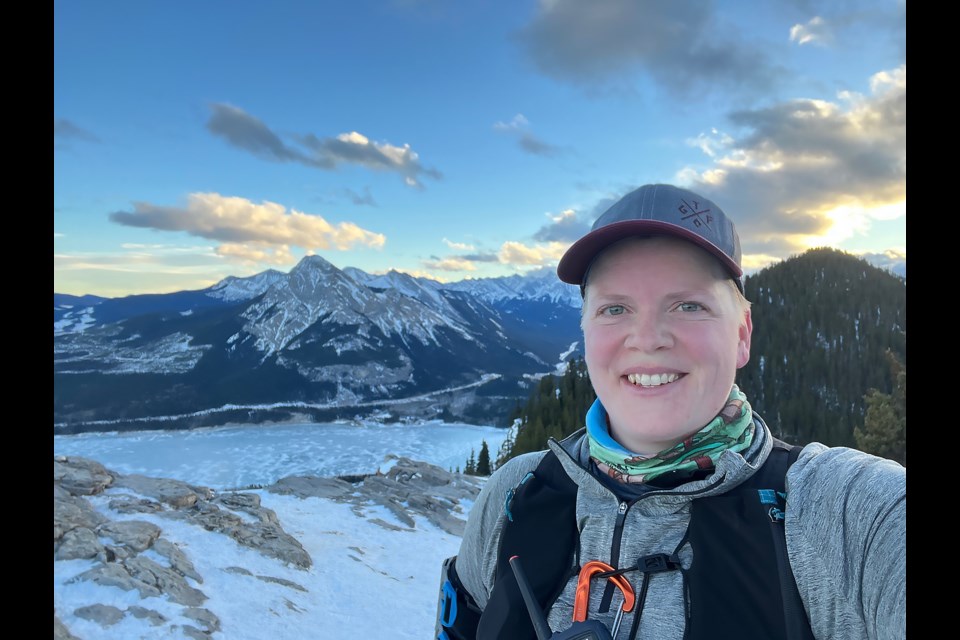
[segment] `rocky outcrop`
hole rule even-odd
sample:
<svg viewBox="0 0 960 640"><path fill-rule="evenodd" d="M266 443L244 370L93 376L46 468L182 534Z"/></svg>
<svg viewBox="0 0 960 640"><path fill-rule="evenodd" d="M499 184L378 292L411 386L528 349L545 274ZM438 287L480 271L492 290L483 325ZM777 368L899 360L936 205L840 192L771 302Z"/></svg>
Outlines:
<svg viewBox="0 0 960 640"><path fill-rule="evenodd" d="M180 615L194 622L174 625L166 615L144 606L90 605L68 612L54 610L54 638L76 638L62 621L66 612L108 628L129 616L146 620L152 625L190 638L205 639L221 629L219 618L203 606L208 599L202 588L204 581L187 552L165 537L158 518L189 523L212 533L228 536L238 543L295 568L307 570L314 562L298 540L285 531L275 512L261 505L260 494L242 491L218 492L172 479L118 474L95 461L77 457L57 456L54 461L54 560L91 560L94 566L72 578L137 593L140 598L160 597L181 607ZM391 455L387 472L346 478L289 476L263 489L271 493L328 499L352 505L353 513L389 530L413 530L419 516L450 534L461 536L466 522L460 501L476 499L482 480L453 473L425 463ZM242 567L227 567L226 571L307 592L309 587L276 576L256 575ZM370 512L372 505L388 508L396 522L390 523Z"/></svg>
<svg viewBox="0 0 960 640"><path fill-rule="evenodd" d="M354 483L335 478L321 478L302 476L287 477L263 489L278 494L325 498L354 505L354 513L365 518L364 507L373 504L383 505L406 528L415 528L414 516L422 516L447 533L462 536L466 521L456 515L465 516L459 504L461 500L474 500L479 492L482 481L477 478L447 471L439 467L404 457L388 456L391 467L387 472L363 476ZM372 518L371 521L388 529L403 529L378 518Z"/></svg>

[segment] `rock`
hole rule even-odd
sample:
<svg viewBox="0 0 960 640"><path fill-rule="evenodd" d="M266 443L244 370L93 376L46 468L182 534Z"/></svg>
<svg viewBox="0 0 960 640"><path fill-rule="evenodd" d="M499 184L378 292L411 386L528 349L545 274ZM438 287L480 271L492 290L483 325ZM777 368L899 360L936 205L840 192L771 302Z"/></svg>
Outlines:
<svg viewBox="0 0 960 640"><path fill-rule="evenodd" d="M109 520L95 511L91 505L83 498L68 496L64 498L54 497L54 541L59 540L68 531L78 528L94 529Z"/></svg>
<svg viewBox="0 0 960 640"><path fill-rule="evenodd" d="M211 634L220 630L220 620L215 614L204 608L191 607L184 611L183 615L200 623L204 628L204 633Z"/></svg>
<svg viewBox="0 0 960 640"><path fill-rule="evenodd" d="M163 566L144 556L135 556L124 561L124 566L132 578L167 595L172 601L185 606L197 606L203 604L208 598L203 592L190 586L182 575L171 569Z"/></svg>
<svg viewBox="0 0 960 640"><path fill-rule="evenodd" d="M297 583L292 581L281 578L271 576L257 575L256 578L262 581L272 583L283 585L304 592L308 592L308 589Z"/></svg>
<svg viewBox="0 0 960 640"><path fill-rule="evenodd" d="M412 528L404 528L387 522L379 518L372 518L370 522L391 531L416 531Z"/></svg>
<svg viewBox="0 0 960 640"><path fill-rule="evenodd" d="M161 537L157 539L153 546L154 551L166 558L170 563L172 568L179 573L194 580L199 583L203 583L203 578L199 574L192 563L183 551L176 545Z"/></svg>
<svg viewBox="0 0 960 640"><path fill-rule="evenodd" d="M354 492L354 486L347 482L334 478L322 478L311 476L289 476L279 480L272 485L265 487L267 491L282 495L293 495L301 498L314 497L335 499L344 497Z"/></svg>
<svg viewBox="0 0 960 640"><path fill-rule="evenodd" d="M131 496L120 496L109 501L108 504L109 509L123 514L144 513L151 514L161 512L164 508L162 504L153 500L138 498Z"/></svg>
<svg viewBox="0 0 960 640"><path fill-rule="evenodd" d="M184 635L186 635L195 640L210 640L210 635L199 629L190 625L181 625L180 627L183 631Z"/></svg>
<svg viewBox="0 0 960 640"><path fill-rule="evenodd" d="M104 524L96 532L101 536L109 537L118 543L124 545L137 552L143 551L151 547L160 535L161 531L160 527L152 523L143 521L123 521Z"/></svg>
<svg viewBox="0 0 960 640"><path fill-rule="evenodd" d="M168 620L165 617L157 611L136 605L128 607L127 612L137 618L141 619L145 619L153 626L159 626Z"/></svg>
<svg viewBox="0 0 960 640"><path fill-rule="evenodd" d="M115 487L128 489L142 495L147 496L178 509L192 506L196 504L198 500L210 500L214 494L213 490L205 487L195 487L186 483L175 480L160 478L152 478L135 474L129 475L118 475L113 483Z"/></svg>
<svg viewBox="0 0 960 640"><path fill-rule="evenodd" d="M81 457L59 456L54 459L54 482L59 484L72 495L94 495L100 493L114 482L114 477L98 462Z"/></svg>
<svg viewBox="0 0 960 640"><path fill-rule="evenodd" d="M118 623L124 616L124 612L117 608L109 605L95 604L75 609L74 614L80 617L96 622L102 626L106 627Z"/></svg>
<svg viewBox="0 0 960 640"><path fill-rule="evenodd" d="M128 548L123 546L113 545L104 545L103 552L99 558L102 562L109 563L121 562L130 557L135 552Z"/></svg>
<svg viewBox="0 0 960 640"><path fill-rule="evenodd" d="M96 558L104 549L96 534L91 529L84 527L77 527L65 533L59 543L55 545L55 560L88 559Z"/></svg>
<svg viewBox="0 0 960 640"><path fill-rule="evenodd" d="M239 493L227 493L219 496L213 501L230 509L244 512L255 517L262 522L275 525L280 526L279 520L273 511L262 506L259 494Z"/></svg>
<svg viewBox="0 0 960 640"><path fill-rule="evenodd" d="M161 591L157 586L146 583L131 576L125 566L119 563L104 563L75 577L71 581L89 580L104 586L114 586L127 591L137 590L142 598L161 596Z"/></svg>
<svg viewBox="0 0 960 640"><path fill-rule="evenodd" d="M108 498L94 502L120 514L150 514L160 518L176 519L225 536L291 566L308 570L313 560L297 539L285 532L275 512L262 506L260 494L236 491L217 494L213 490L170 479L118 474L89 459L59 456L55 458L54 509L55 560L96 559L99 564L71 580L85 580L138 593L140 598L163 597L186 608L182 614L198 624L172 624L164 614L142 606L130 606L125 613L148 621L160 635L173 633L206 640L221 630L221 620L203 606L208 596L191 584L202 584L204 580L183 548L163 536L162 526L142 520L113 520L99 513L85 497L107 492ZM475 499L483 483L479 479L450 473L436 466L400 457L386 474L356 476L351 483L343 479L290 476L264 489L274 494L325 498L348 504L353 512L364 519L371 504L383 505L402 526L371 517L370 522L389 530L415 532L418 515L452 535L462 535L465 524L458 501ZM83 616L105 625L115 624L125 612L102 604L82 608ZM308 593L308 589L294 581L267 575L256 575L242 567L228 567L223 570ZM71 640L73 636L55 614L55 639ZM150 549L158 555L143 554ZM360 557L350 556L365 564Z"/></svg>
<svg viewBox="0 0 960 640"><path fill-rule="evenodd" d="M55 613L54 618L54 640L79 640L76 636L72 635L67 627L66 627Z"/></svg>

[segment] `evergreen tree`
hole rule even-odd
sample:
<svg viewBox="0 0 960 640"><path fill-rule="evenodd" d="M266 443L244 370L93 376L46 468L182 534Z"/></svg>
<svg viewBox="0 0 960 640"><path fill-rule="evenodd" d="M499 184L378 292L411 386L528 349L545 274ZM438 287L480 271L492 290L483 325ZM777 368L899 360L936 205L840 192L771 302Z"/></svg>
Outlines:
<svg viewBox="0 0 960 640"><path fill-rule="evenodd" d="M563 376L546 375L541 379L518 416L519 423L515 440L504 442L497 459L498 467L514 456L524 453L546 449L548 438L560 439L582 427L586 413L596 397L589 380L584 359L570 359Z"/></svg>
<svg viewBox="0 0 960 640"><path fill-rule="evenodd" d="M491 473L490 456L487 443L483 440L480 452L478 456L476 467L476 475L481 476L489 476Z"/></svg>
<svg viewBox="0 0 960 640"><path fill-rule="evenodd" d="M464 474L471 475L476 475L476 466L475 453L474 449L471 449L471 453L466 463L464 470Z"/></svg>
<svg viewBox="0 0 960 640"><path fill-rule="evenodd" d="M906 368L889 350L888 355L897 383L893 393L885 394L871 388L865 396L866 414L863 427L857 427L854 434L858 448L869 453L894 460L906 466Z"/></svg>

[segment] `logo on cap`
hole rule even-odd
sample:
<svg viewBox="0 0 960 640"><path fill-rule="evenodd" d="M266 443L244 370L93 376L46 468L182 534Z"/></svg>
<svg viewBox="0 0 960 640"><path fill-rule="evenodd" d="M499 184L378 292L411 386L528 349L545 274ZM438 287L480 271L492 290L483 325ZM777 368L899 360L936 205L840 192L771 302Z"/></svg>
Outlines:
<svg viewBox="0 0 960 640"><path fill-rule="evenodd" d="M689 220L694 226L698 228L705 225L709 228L713 220L713 216L709 213L712 211L708 208L700 210L700 203L696 200L691 201L692 205L688 204L686 200L681 200L681 204L678 206L678 210L681 214L681 219L685 221Z"/></svg>

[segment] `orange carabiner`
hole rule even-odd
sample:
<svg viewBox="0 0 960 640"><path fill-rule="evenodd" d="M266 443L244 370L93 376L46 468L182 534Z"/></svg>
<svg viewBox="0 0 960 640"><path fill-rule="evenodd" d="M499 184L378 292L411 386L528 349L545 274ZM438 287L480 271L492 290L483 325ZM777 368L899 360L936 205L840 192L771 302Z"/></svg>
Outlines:
<svg viewBox="0 0 960 640"><path fill-rule="evenodd" d="M615 571L612 566L601 561L590 561L582 566L578 579L573 614L573 622L581 622L586 620L589 604L591 579L597 574ZM624 600L621 609L622 613L631 611L635 603L635 593L629 582L621 573L607 577L622 591Z"/></svg>

